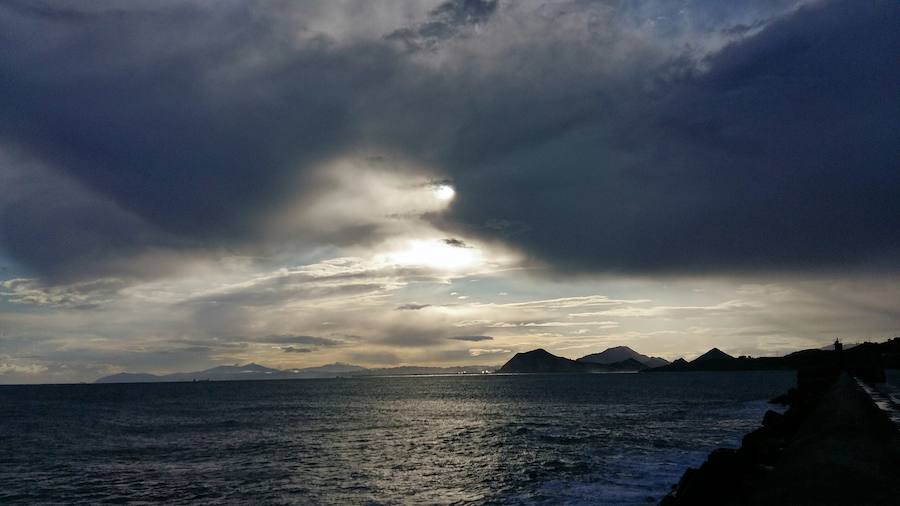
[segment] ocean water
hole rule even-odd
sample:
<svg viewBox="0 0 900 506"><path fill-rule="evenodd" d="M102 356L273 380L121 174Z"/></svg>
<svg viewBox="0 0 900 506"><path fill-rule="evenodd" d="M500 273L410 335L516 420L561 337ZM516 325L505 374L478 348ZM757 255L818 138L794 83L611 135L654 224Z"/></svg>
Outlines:
<svg viewBox="0 0 900 506"><path fill-rule="evenodd" d="M896 386L900 386L900 369L886 369L886 383Z"/></svg>
<svg viewBox="0 0 900 506"><path fill-rule="evenodd" d="M244 382L42 386L0 386L0 503L49 504L157 503L182 504L644 504L657 502L690 466L701 464L710 450L722 446L737 447L743 434L758 427L769 399L795 384L791 372L700 373L410 377Z"/></svg>

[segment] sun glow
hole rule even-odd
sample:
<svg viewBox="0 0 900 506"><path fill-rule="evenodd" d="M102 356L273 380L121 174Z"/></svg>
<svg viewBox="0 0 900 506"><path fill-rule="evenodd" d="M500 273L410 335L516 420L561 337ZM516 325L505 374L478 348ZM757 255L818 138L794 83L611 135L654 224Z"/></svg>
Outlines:
<svg viewBox="0 0 900 506"><path fill-rule="evenodd" d="M441 184L439 185L435 185L432 189L435 197L439 200L444 201L448 201L454 198L456 193L454 188L452 186L445 184Z"/></svg>
<svg viewBox="0 0 900 506"><path fill-rule="evenodd" d="M442 269L455 270L477 265L483 262L481 251L473 247L462 247L449 244L442 240L409 240L404 249L387 253L382 256L382 260L388 263L404 266L424 266Z"/></svg>

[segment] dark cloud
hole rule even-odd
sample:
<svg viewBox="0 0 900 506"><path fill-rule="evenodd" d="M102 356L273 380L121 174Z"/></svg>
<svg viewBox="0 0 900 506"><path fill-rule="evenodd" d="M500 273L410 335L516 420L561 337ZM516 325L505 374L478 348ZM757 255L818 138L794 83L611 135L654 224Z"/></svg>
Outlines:
<svg viewBox="0 0 900 506"><path fill-rule="evenodd" d="M423 304L407 303L396 307L395 309L402 311L406 310L415 311L419 310L424 309L431 306L431 304Z"/></svg>
<svg viewBox="0 0 900 506"><path fill-rule="evenodd" d="M886 2L829 2L804 9L704 59L701 70L675 60L648 91L624 93L604 103L603 97L583 104L584 117L571 113L571 121L532 141L515 146L506 155L453 175L458 192L454 218L466 223L466 231L490 238L501 237L555 267L574 271L691 272L815 269L846 267L896 268L900 250L900 152L897 148L900 102L895 99L900 79L900 66L883 64L900 44L900 11ZM540 123L552 125L554 115L537 104L517 114L516 124ZM488 139L498 126L499 119L480 124L471 136ZM490 224L518 223L517 234L505 234Z"/></svg>
<svg viewBox="0 0 900 506"><path fill-rule="evenodd" d="M464 241L456 238L446 238L442 240L446 244L453 247L466 248L471 248Z"/></svg>
<svg viewBox="0 0 900 506"><path fill-rule="evenodd" d="M346 343L342 341L320 337L301 335L294 336L292 335L279 335L277 336L269 336L252 339L252 341L256 342L272 344L293 344L319 346L327 347L332 346L338 346Z"/></svg>
<svg viewBox="0 0 900 506"><path fill-rule="evenodd" d="M462 336L453 336L448 338L448 339L461 341L474 342L493 340L493 336L477 335L464 335Z"/></svg>
<svg viewBox="0 0 900 506"><path fill-rule="evenodd" d="M313 352L313 350L308 348L298 348L291 346L287 346L281 348L283 352L290 353L309 353Z"/></svg>
<svg viewBox="0 0 900 506"><path fill-rule="evenodd" d="M486 22L496 11L498 4L497 0L450 0L441 4L431 11L428 21L411 28L400 29L386 36L387 40L401 41L409 51L426 50L433 50L443 41L458 36L461 31Z"/></svg>
<svg viewBox="0 0 900 506"><path fill-rule="evenodd" d="M343 49L325 40L299 48L287 47L272 4L269 9L184 2L141 5L115 12L97 11L55 17L52 4L42 4L40 10L18 8L16 2L0 9L0 137L58 168L104 198L80 201L77 195L62 199L47 195L6 209L2 223L3 244L14 256L42 273L79 261L103 262L154 247L170 236L183 240L187 246L234 244L254 235L254 220L294 184L297 168L309 167L344 144L347 134L350 100L362 86L372 86L391 73L390 52L376 44ZM114 205L141 220L127 220L105 209ZM267 54L265 63L253 67L256 54Z"/></svg>
<svg viewBox="0 0 900 506"><path fill-rule="evenodd" d="M641 11L643 3L595 25L596 16L581 15L582 2L538 10L524 23L500 23L508 10L491 1L463 0L441 4L422 22L373 40L319 34L300 39L284 12L290 4L213 4L184 2L95 8L7 2L0 9L0 142L28 153L53 168L45 184L29 186L28 198L0 204L0 241L10 255L43 276L97 275L93 267L133 269L131 259L159 249L255 248L260 242L258 223L289 196L299 202L323 189L309 174L319 162L362 149L397 153L444 172L458 191L449 214L433 220L448 231L511 243L532 258L562 270L645 273L682 273L887 266L896 270L900 251L900 153L897 149L900 66L887 64L900 46L900 11L889 2L826 1L774 20L767 9L781 2L755 2L733 20L725 3L699 2L698 35L735 36L734 43L708 54L675 37L661 50L627 46L629 32L614 25ZM491 35L480 50L454 52L449 39L478 46L480 33ZM245 305L267 304L267 293L232 295ZM670 28L645 35L662 38L689 35ZM410 48L442 52L437 64ZM360 242L374 232L362 225L351 234ZM349 293L379 290L379 286L341 287ZM306 242L347 240L309 236ZM500 52L491 52L501 39L509 41Z"/></svg>

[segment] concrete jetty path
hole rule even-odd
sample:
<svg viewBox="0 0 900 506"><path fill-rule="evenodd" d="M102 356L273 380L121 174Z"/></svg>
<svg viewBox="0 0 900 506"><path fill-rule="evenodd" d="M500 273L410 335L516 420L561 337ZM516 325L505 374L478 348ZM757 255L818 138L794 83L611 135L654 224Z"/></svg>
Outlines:
<svg viewBox="0 0 900 506"><path fill-rule="evenodd" d="M710 505L772 506L777 505L900 505L900 433L885 412L881 411L851 375L845 372L822 390L812 387L795 391L791 409L784 415L768 412L761 428L746 436L739 450L722 449L714 451L700 468L688 470L670 494L661 501L661 506Z"/></svg>
<svg viewBox="0 0 900 506"><path fill-rule="evenodd" d="M762 505L787 504L900 505L900 434L888 418L859 387L851 376L845 373L840 376L799 429L797 434L784 450L770 474L746 500L745 504Z"/></svg>

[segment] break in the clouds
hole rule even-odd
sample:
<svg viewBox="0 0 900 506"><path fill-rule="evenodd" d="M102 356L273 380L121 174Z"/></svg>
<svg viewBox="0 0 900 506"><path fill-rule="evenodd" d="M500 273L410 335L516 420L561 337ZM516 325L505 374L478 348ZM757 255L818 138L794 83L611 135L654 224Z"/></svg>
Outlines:
<svg viewBox="0 0 900 506"><path fill-rule="evenodd" d="M763 0L748 2L625 0L402 0L374 3L258 1L51 2L14 0L0 4L0 356L0 375L83 379L96 372L143 365L152 370L252 359L287 365L289 360L355 360L375 365L497 359L529 345L543 345L561 353L625 339L648 340L644 353L671 356L734 337L734 349L765 352L818 341L767 303L774 294L739 294L737 286L782 284L797 319L826 334L850 329L812 314L842 314L862 332L897 332L897 311L866 303L800 298L809 287L857 286L861 279L895 280L900 270L900 100L900 67L891 64L900 45L900 12L891 1ZM705 290L714 283L716 297L695 295L688 278ZM666 277L655 287L627 285L652 276ZM878 288L881 298L898 303L897 290ZM490 349L469 346L490 335ZM591 289L578 284L604 275ZM673 297L669 285L689 291Z"/></svg>

